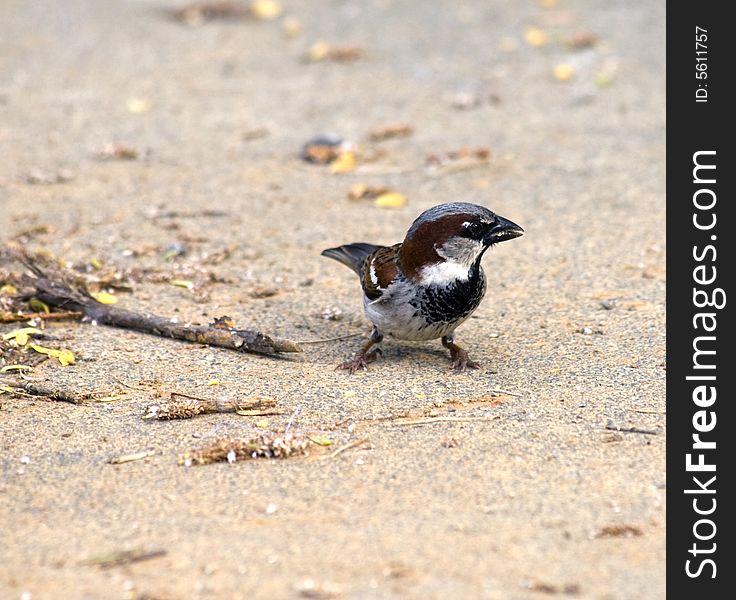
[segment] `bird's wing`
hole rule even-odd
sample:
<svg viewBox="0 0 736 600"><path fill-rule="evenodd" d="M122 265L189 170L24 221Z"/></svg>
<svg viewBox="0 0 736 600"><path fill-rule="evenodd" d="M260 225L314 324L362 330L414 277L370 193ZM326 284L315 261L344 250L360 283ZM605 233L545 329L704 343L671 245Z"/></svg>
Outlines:
<svg viewBox="0 0 736 600"><path fill-rule="evenodd" d="M361 267L360 273L362 288L367 298L374 302L380 301L391 283L396 279L400 272L397 261L400 244L388 247L379 247L373 252L366 257Z"/></svg>
<svg viewBox="0 0 736 600"><path fill-rule="evenodd" d="M353 243L322 251L321 255L329 257L347 266L360 276L362 267L365 261L366 257L384 247L371 244L363 243Z"/></svg>

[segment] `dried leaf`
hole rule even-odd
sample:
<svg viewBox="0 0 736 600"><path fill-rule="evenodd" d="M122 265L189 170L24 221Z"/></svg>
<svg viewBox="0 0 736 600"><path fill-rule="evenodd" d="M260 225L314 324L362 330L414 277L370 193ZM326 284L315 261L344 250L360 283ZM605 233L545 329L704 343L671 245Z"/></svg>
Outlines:
<svg viewBox="0 0 736 600"><path fill-rule="evenodd" d="M58 350L44 347L40 345L29 343L28 347L41 354L45 354L51 358L57 358L62 365L63 366L67 366L70 364L74 364L75 358L72 352L67 349Z"/></svg>
<svg viewBox="0 0 736 600"><path fill-rule="evenodd" d="M589 48L595 45L597 41L597 36L590 32L583 31L579 32L576 32L569 35L565 38L565 44L571 49L582 49Z"/></svg>
<svg viewBox="0 0 736 600"><path fill-rule="evenodd" d="M64 367L75 363L75 357L72 351L68 349L62 349L57 357L60 363Z"/></svg>
<svg viewBox="0 0 736 600"><path fill-rule="evenodd" d="M350 45L334 46L322 40L320 40L311 45L306 54L306 59L310 62L319 62L325 60L331 60L335 62L350 62L359 59L364 55L364 51L360 47Z"/></svg>
<svg viewBox="0 0 736 600"><path fill-rule="evenodd" d="M19 345L24 345L27 343L29 335L40 334L44 333L42 330L32 327L26 327L24 328L20 328L9 332L3 335L3 340L8 340L15 339ZM26 340L22 343L18 342L18 337L20 336Z"/></svg>
<svg viewBox="0 0 736 600"><path fill-rule="evenodd" d="M115 304L119 301L116 296L112 294L105 292L94 292L90 294L96 300L102 304L110 305Z"/></svg>
<svg viewBox="0 0 736 600"><path fill-rule="evenodd" d="M326 436L321 434L313 434L308 436L307 436L310 441L320 446L326 447L333 444L332 440Z"/></svg>
<svg viewBox="0 0 736 600"><path fill-rule="evenodd" d="M254 0L250 6L250 12L253 17L259 20L273 20L279 17L283 12L283 8L280 3L275 0Z"/></svg>
<svg viewBox="0 0 736 600"><path fill-rule="evenodd" d="M539 47L545 45L547 42L547 37L546 33L542 30L538 28L534 27L530 27L525 30L524 34L524 38L527 43L528 44L534 47Z"/></svg>
<svg viewBox="0 0 736 600"><path fill-rule="evenodd" d="M107 143L97 154L97 158L104 160L135 160L139 155L138 150L132 147L117 143Z"/></svg>
<svg viewBox="0 0 736 600"><path fill-rule="evenodd" d="M194 289L194 284L192 281L186 280L174 279L169 281L170 284L174 286L184 288L190 290Z"/></svg>
<svg viewBox="0 0 736 600"><path fill-rule="evenodd" d="M554 75L557 80L562 81L566 81L570 80L573 76L575 72L573 67L569 64L565 63L560 63L554 67Z"/></svg>
<svg viewBox="0 0 736 600"><path fill-rule="evenodd" d="M17 364L10 364L12 365L7 365L0 368L0 373L4 373L8 372L17 371L32 370L33 367L29 365Z"/></svg>
<svg viewBox="0 0 736 600"><path fill-rule="evenodd" d="M353 200L370 199L374 199L382 194L384 194L392 191L390 188L382 186L374 186L363 183L357 183L352 185L348 193L349 199Z"/></svg>
<svg viewBox="0 0 736 600"><path fill-rule="evenodd" d="M414 133L414 129L410 124L404 123L397 123L373 129L369 132L369 138L373 141L380 141L393 138L410 136Z"/></svg>
<svg viewBox="0 0 736 600"><path fill-rule="evenodd" d="M17 288L11 284L6 284L0 287L0 295L9 296L11 296L17 294L18 292Z"/></svg>
<svg viewBox="0 0 736 600"><path fill-rule="evenodd" d="M337 137L328 135L322 135L314 138L305 143L302 150L301 157L305 161L318 164L327 164L333 162L341 153L345 144L343 140Z"/></svg>
<svg viewBox="0 0 736 600"><path fill-rule="evenodd" d="M353 171L356 168L357 164L356 158L354 152L350 151L345 151L340 153L336 159L331 163L331 171L334 173L341 173Z"/></svg>
<svg viewBox="0 0 736 600"><path fill-rule="evenodd" d="M29 307L33 310L37 312L43 312L49 315L50 311L50 307L44 302L37 298L32 298L29 302Z"/></svg>
<svg viewBox="0 0 736 600"><path fill-rule="evenodd" d="M374 201L375 206L382 208L393 208L405 206L407 202L406 197L396 192L389 192L379 195Z"/></svg>
<svg viewBox="0 0 736 600"><path fill-rule="evenodd" d="M140 98L134 97L126 100L125 106L127 110L131 113L136 114L140 114L148 112L152 109L152 103L149 99L145 98Z"/></svg>

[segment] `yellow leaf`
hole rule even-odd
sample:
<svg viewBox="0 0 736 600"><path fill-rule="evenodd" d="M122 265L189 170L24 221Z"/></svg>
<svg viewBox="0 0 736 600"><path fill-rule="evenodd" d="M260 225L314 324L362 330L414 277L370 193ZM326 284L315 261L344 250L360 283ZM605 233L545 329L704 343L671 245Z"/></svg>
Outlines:
<svg viewBox="0 0 736 600"><path fill-rule="evenodd" d="M524 38L527 43L528 44L534 47L539 47L545 45L547 42L547 37L546 33L542 30L535 27L531 27L526 29L524 33Z"/></svg>
<svg viewBox="0 0 736 600"><path fill-rule="evenodd" d="M190 290L194 288L194 282L187 280L183 280L175 279L169 281L170 284L177 287L181 287Z"/></svg>
<svg viewBox="0 0 736 600"><path fill-rule="evenodd" d="M44 347L33 343L28 343L28 347L39 353L47 355L51 357L58 357L61 351L53 349Z"/></svg>
<svg viewBox="0 0 736 600"><path fill-rule="evenodd" d="M33 298L28 302L31 309L37 312L43 312L49 315L50 311L49 306L38 298Z"/></svg>
<svg viewBox="0 0 736 600"><path fill-rule="evenodd" d="M102 268L103 264L102 263L99 259L95 257L90 260L89 263L92 267L98 270Z"/></svg>
<svg viewBox="0 0 736 600"><path fill-rule="evenodd" d="M8 332L7 334L3 335L3 339L6 340L15 339L20 345L24 345L27 343L29 335L38 334L44 333L41 330L33 327L25 327ZM23 336L24 342L18 342L18 336Z"/></svg>
<svg viewBox="0 0 736 600"><path fill-rule="evenodd" d="M319 434L308 435L308 439L314 443L320 446L330 446L333 442L326 435Z"/></svg>
<svg viewBox="0 0 736 600"><path fill-rule="evenodd" d="M325 59L328 55L331 49L330 45L325 42L321 40L312 45L307 52L307 57L310 61L317 62Z"/></svg>
<svg viewBox="0 0 736 600"><path fill-rule="evenodd" d="M374 201L375 206L382 208L394 208L404 206L407 202L406 197L399 193L395 192L388 192L378 196Z"/></svg>
<svg viewBox="0 0 736 600"><path fill-rule="evenodd" d="M7 365L1 368L0 369L0 373L15 371L32 370L32 368L30 365L16 364L10 364L12 365Z"/></svg>
<svg viewBox="0 0 736 600"><path fill-rule="evenodd" d="M152 103L149 99L143 98L134 98L136 97L126 100L126 107L128 111L132 113L137 114L145 113L150 111L152 107Z"/></svg>
<svg viewBox="0 0 736 600"><path fill-rule="evenodd" d="M17 294L18 291L16 287L11 284L6 284L1 287L0 288L0 295L4 295L8 296Z"/></svg>
<svg viewBox="0 0 736 600"><path fill-rule="evenodd" d="M255 425L258 428L264 429L268 427L269 423L268 419L263 419L256 422Z"/></svg>
<svg viewBox="0 0 736 600"><path fill-rule="evenodd" d="M562 81L568 81L573 77L574 73L574 68L570 65L566 63L561 63L556 65L554 69L554 75L557 80Z"/></svg>
<svg viewBox="0 0 736 600"><path fill-rule="evenodd" d="M115 304L119 301L115 295L105 292L97 292L90 295L102 304L110 305Z"/></svg>
<svg viewBox="0 0 736 600"><path fill-rule="evenodd" d="M275 0L254 0L250 6L250 11L254 18L261 20L272 20L278 18L283 12L283 8L280 3Z"/></svg>
<svg viewBox="0 0 736 600"><path fill-rule="evenodd" d="M350 172L356 168L356 160L354 152L350 151L345 151L340 153L336 159L331 164L331 171L334 173Z"/></svg>
<svg viewBox="0 0 736 600"><path fill-rule="evenodd" d="M62 349L57 357L60 363L64 367L75 363L75 357L72 351L68 349Z"/></svg>
<svg viewBox="0 0 736 600"><path fill-rule="evenodd" d="M218 379L212 379L208 381L208 385L213 386L220 385L220 380Z"/></svg>

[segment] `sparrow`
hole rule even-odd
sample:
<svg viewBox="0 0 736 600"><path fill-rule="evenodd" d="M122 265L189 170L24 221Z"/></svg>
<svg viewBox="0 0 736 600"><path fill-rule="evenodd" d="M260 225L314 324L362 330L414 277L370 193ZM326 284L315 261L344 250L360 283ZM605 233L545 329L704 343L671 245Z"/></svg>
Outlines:
<svg viewBox="0 0 736 600"><path fill-rule="evenodd" d="M478 307L486 291L487 280L480 261L488 247L520 236L525 232L520 226L482 206L459 201L435 206L425 211L412 223L403 241L392 246L380 246L367 243L354 243L324 250L321 255L337 260L354 271L360 277L365 314L374 326L369 338L352 359L337 366L352 373L367 367L376 357L377 346L386 334L398 340L423 341L441 338L443 346L449 350L453 369L478 368L478 364L470 359L467 352L454 342L454 332Z"/></svg>

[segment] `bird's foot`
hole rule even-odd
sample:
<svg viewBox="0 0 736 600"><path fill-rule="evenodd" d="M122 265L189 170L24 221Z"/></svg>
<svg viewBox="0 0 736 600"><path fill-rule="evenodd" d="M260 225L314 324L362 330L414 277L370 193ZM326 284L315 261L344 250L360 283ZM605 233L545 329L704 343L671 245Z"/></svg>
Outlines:
<svg viewBox="0 0 736 600"><path fill-rule="evenodd" d="M353 359L344 362L337 366L336 369L347 370L350 375L360 370L367 370L368 364L375 361L378 354L381 354L380 348L369 351L359 350Z"/></svg>
<svg viewBox="0 0 736 600"><path fill-rule="evenodd" d="M468 353L461 347L454 343L453 339L449 336L445 336L442 339L443 346L450 350L451 365L450 369L457 371L462 371L467 368L472 369L479 369L480 365L470 359Z"/></svg>

